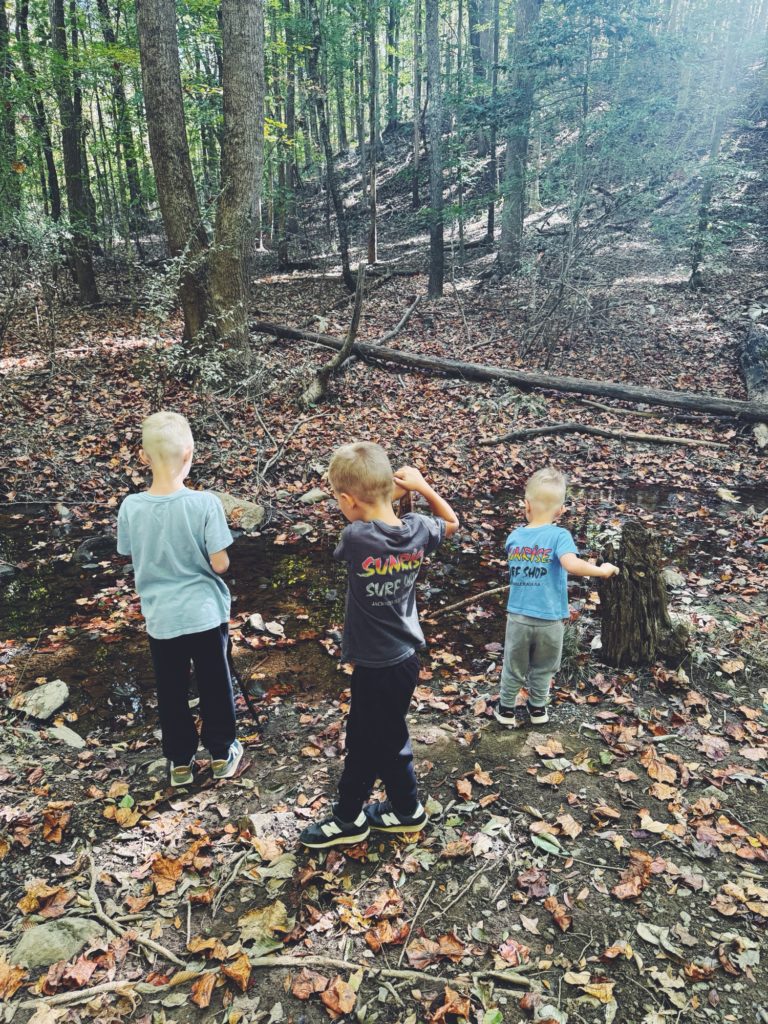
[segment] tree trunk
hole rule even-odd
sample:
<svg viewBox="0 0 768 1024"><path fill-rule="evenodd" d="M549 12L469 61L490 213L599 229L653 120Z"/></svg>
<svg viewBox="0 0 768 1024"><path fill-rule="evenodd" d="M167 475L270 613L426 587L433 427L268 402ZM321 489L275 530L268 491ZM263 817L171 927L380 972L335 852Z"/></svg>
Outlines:
<svg viewBox="0 0 768 1024"><path fill-rule="evenodd" d="M420 159L420 148L421 144L420 135L422 70L421 71L422 51L421 0L414 0L413 59L413 129L412 172L412 208L417 210L420 206L419 187Z"/></svg>
<svg viewBox="0 0 768 1024"><path fill-rule="evenodd" d="M510 84L510 113L507 133L501 239L497 265L503 274L520 270L525 209L527 159L531 116L533 107L535 72L533 64L533 34L540 15L542 0L517 0L515 31L511 57L513 69Z"/></svg>
<svg viewBox="0 0 768 1024"><path fill-rule="evenodd" d="M768 419L768 404L685 392L680 392L532 372L502 367L497 367L426 355L359 342L354 347L355 354L362 358L376 362L389 362L408 367L442 373L452 377L483 381L502 380L523 388L539 388L567 393L588 394L618 399L624 401L684 409L720 417L729 417L751 422L761 422ZM263 321L251 323L252 332L263 333L292 340L306 340L326 347L338 349L344 345L343 340L326 335Z"/></svg>
<svg viewBox="0 0 768 1024"><path fill-rule="evenodd" d="M289 180L288 185L292 192L299 184L297 167L296 150L297 143L296 134L296 73L295 34L293 16L291 9L291 0L282 0L282 5L285 16L286 76L286 128L289 151Z"/></svg>
<svg viewBox="0 0 768 1024"><path fill-rule="evenodd" d="M215 244L210 253L210 289L218 339L245 345L248 339L248 301L247 258L252 236L251 213L261 176L263 159L264 63L264 0L221 0L220 21L222 37L223 139L221 154L221 187L215 222Z"/></svg>
<svg viewBox="0 0 768 1024"><path fill-rule="evenodd" d="M399 0L388 0L387 41L387 129L391 130L397 127L398 121L398 85L397 62L397 40L400 14L399 9Z"/></svg>
<svg viewBox="0 0 768 1024"><path fill-rule="evenodd" d="M80 148L81 142L71 88L64 7L64 0L52 0L51 9L53 45L57 57L54 67L54 87L57 97L61 122L62 147L71 235L70 255L78 287L80 301L89 304L96 303L99 299L93 267L88 223L89 219L83 176Z"/></svg>
<svg viewBox="0 0 768 1024"><path fill-rule="evenodd" d="M313 407L325 398L331 377L340 369L350 354L352 350L359 326L364 296L365 264L361 261L358 268L355 297L352 316L346 339L337 353L328 363L318 369L315 375L300 397L300 404L305 410Z"/></svg>
<svg viewBox="0 0 768 1024"><path fill-rule="evenodd" d="M620 575L598 582L602 616L600 661L618 668L637 667L650 664L660 658L679 663L686 654L685 630L674 628L668 613L666 586L661 570L661 554L659 538L638 522L628 521L623 525L618 557L610 556L620 567Z"/></svg>
<svg viewBox="0 0 768 1024"><path fill-rule="evenodd" d="M426 22L425 26L426 34L428 84L429 96L427 118L427 127L429 150L430 201L430 263L428 293L430 298L440 297L443 291L444 269L443 183L442 176L442 117L439 30L439 0L425 0Z"/></svg>
<svg viewBox="0 0 768 1024"><path fill-rule="evenodd" d="M495 211L498 189L497 127L498 121L498 71L500 36L500 23L499 0L494 0L493 13L491 67L491 122L489 146L490 157L489 162L489 172L491 195L488 207L487 219L486 240L493 243L495 235Z"/></svg>
<svg viewBox="0 0 768 1024"><path fill-rule="evenodd" d="M128 218L130 230L138 237L145 227L146 221L146 210L142 193L132 129L123 79L122 66L118 61L113 60L111 77L116 116L115 131L118 147L124 161L129 200ZM117 43L107 0L97 0L97 4L103 36L107 45L113 46Z"/></svg>
<svg viewBox="0 0 768 1024"><path fill-rule="evenodd" d="M355 291L355 281L350 269L349 256L349 241L346 217L336 175L325 102L325 96L322 90L319 73L319 55L322 44L320 22L317 6L317 0L309 0L313 37L312 45L308 53L308 69L314 94L314 100L326 165L327 188L331 196L336 216L343 278L345 285L351 293Z"/></svg>
<svg viewBox="0 0 768 1024"><path fill-rule="evenodd" d="M53 148L45 109L42 98L30 49L28 24L29 0L17 0L16 17L19 40L19 48L23 70L28 79L31 96L30 103L32 121L41 144L46 168L48 193L50 200L50 215L54 222L59 222L61 215L61 194L57 170L53 154Z"/></svg>
<svg viewBox="0 0 768 1024"><path fill-rule="evenodd" d="M346 109L344 89L345 88L344 77L344 70L339 55L335 55L334 60L335 64L334 69L334 73L337 113L337 133L339 150L341 154L346 154L349 148L349 143L346 124Z"/></svg>
<svg viewBox="0 0 768 1024"><path fill-rule="evenodd" d="M768 328L760 325L752 325L748 331L742 346L740 360L749 401L759 403L768 406ZM762 449L768 446L768 416L767 422L759 423L754 427L754 434L757 446Z"/></svg>
<svg viewBox="0 0 768 1024"><path fill-rule="evenodd" d="M0 212L16 211L20 208L21 198L20 176L18 172L15 111L11 95L13 64L10 48L10 35L4 0L0 0Z"/></svg>
<svg viewBox="0 0 768 1024"><path fill-rule="evenodd" d="M378 138L378 65L377 24L377 0L368 0L368 30L370 63L369 92L369 159L370 163L369 194L370 214L367 255L368 263L374 265L377 261L377 184Z"/></svg>
<svg viewBox="0 0 768 1024"><path fill-rule="evenodd" d="M136 16L148 134L159 202L171 255L179 260L179 294L184 316L184 337L187 342L205 343L206 332L215 334L215 324L209 323L211 302L207 270L208 238L200 215L186 134L174 0L136 0Z"/></svg>

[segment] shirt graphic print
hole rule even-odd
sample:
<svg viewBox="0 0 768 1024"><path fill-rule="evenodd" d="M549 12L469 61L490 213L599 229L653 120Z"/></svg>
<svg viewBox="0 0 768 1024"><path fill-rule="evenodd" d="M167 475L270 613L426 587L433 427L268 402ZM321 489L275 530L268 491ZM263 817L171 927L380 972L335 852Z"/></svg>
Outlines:
<svg viewBox="0 0 768 1024"><path fill-rule="evenodd" d="M552 523L534 527L520 527L511 532L505 544L510 578L510 589L507 611L547 620L563 619L568 617L567 585L567 573L560 564L560 557L571 552L579 552L569 531Z"/></svg>
<svg viewBox="0 0 768 1024"><path fill-rule="evenodd" d="M446 533L444 520L413 513L404 514L400 527L377 521L355 521L345 528L334 554L335 559L348 565L348 581L342 649L342 660L369 667L384 667L400 663L424 645L424 637L418 620L415 585L423 559L438 548Z"/></svg>

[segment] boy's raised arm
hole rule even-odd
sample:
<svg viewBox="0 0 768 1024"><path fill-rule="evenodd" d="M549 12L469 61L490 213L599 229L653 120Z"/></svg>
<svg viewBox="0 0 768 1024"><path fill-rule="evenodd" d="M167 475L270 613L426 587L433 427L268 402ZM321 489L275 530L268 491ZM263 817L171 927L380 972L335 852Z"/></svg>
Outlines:
<svg viewBox="0 0 768 1024"><path fill-rule="evenodd" d="M434 515L446 523L445 535L448 539L456 532L459 526L459 520L449 503L436 492L427 482L419 470L411 466L404 466L394 472L394 484L405 491L415 491L424 497Z"/></svg>
<svg viewBox="0 0 768 1024"><path fill-rule="evenodd" d="M228 569L230 564L230 560L226 549L209 554L210 565L217 574L224 574Z"/></svg>
<svg viewBox="0 0 768 1024"><path fill-rule="evenodd" d="M560 564L569 574L584 577L601 577L606 578L619 573L619 567L609 562L604 562L599 566L582 559L573 552L568 552L560 557Z"/></svg>

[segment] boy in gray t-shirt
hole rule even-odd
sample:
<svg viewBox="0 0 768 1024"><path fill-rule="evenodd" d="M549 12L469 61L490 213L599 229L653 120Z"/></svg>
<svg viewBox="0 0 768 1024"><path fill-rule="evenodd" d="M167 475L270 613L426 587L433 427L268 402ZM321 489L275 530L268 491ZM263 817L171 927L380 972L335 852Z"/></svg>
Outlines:
<svg viewBox="0 0 768 1024"><path fill-rule="evenodd" d="M136 587L145 619L155 674L163 751L169 761L171 786L191 784L199 736L188 703L190 663L194 662L199 692L203 742L211 754L214 779L228 778L235 773L244 751L236 736L235 710L228 656L230 594L220 575L230 567L226 548L233 543L220 500L210 493L190 490L183 485L191 466L194 443L189 425L183 415L161 411L143 421L141 460L152 469L152 484L146 492L126 496L118 512L118 552L132 558Z"/></svg>
<svg viewBox="0 0 768 1024"><path fill-rule="evenodd" d="M328 473L338 503L348 523L333 556L348 566L348 585L341 657L354 664L346 739L345 763L339 786L339 797L331 816L306 828L299 837L304 846L318 849L361 842L373 830L388 832L414 832L422 829L427 819L418 797L406 713L420 673L416 651L425 645L415 603L415 586L422 560L458 529L458 520L448 503L433 490L417 469L405 466L393 474L388 457L379 445L364 441L343 446L333 454ZM435 516L410 513L397 517L391 502L410 490L422 494ZM377 778L383 781L389 799L364 805Z"/></svg>

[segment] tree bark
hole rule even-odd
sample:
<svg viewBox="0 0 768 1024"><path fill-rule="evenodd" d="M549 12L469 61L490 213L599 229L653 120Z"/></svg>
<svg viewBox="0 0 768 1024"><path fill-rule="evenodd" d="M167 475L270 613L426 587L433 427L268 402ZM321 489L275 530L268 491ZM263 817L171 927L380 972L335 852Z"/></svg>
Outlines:
<svg viewBox="0 0 768 1024"><path fill-rule="evenodd" d="M493 11L491 71L491 122L489 146L490 155L489 170L491 196L488 207L487 218L486 241L494 242L495 232L495 210L498 188L498 163L497 150L498 118L498 73L500 34L500 21L499 0L494 0Z"/></svg>
<svg viewBox="0 0 768 1024"><path fill-rule="evenodd" d="M752 402L758 402L768 407L768 328L760 325L752 325L747 333L743 343L740 358L748 399ZM768 416L766 422L758 423L753 430L757 446L761 449L768 446Z"/></svg>
<svg viewBox="0 0 768 1024"><path fill-rule="evenodd" d="M413 137L412 160L412 209L419 209L420 205L419 186L420 160L420 150L421 144L420 133L422 72L421 68L422 58L422 39L421 8L422 0L414 0L413 55Z"/></svg>
<svg viewBox="0 0 768 1024"><path fill-rule="evenodd" d="M331 377L338 371L348 357L352 350L359 326L363 303L365 275L365 265L362 260L358 268L355 297L352 316L347 336L337 354L323 366L318 369L313 379L301 395L300 404L304 409L309 409L325 398Z"/></svg>
<svg viewBox="0 0 768 1024"><path fill-rule="evenodd" d="M80 301L87 304L97 303L99 299L93 266L88 224L88 210L83 178L78 125L71 89L64 7L64 0L52 0L51 9L53 45L57 57L54 67L54 87L57 97L61 122L62 147L71 235L70 255L78 287Z"/></svg>
<svg viewBox="0 0 768 1024"><path fill-rule="evenodd" d="M20 208L21 198L20 176L18 172L15 111L11 95L11 89L13 73L13 62L10 49L10 35L4 0L0 0L0 211L16 211Z"/></svg>
<svg viewBox="0 0 768 1024"><path fill-rule="evenodd" d="M146 210L142 193L135 147L123 77L122 66L118 61L113 59L112 66L112 89L116 115L115 132L119 149L125 166L129 202L128 219L130 229L138 238L146 223ZM115 46L117 41L107 0L96 0L103 36L107 45Z"/></svg>
<svg viewBox="0 0 768 1024"><path fill-rule="evenodd" d="M429 150L430 201L430 260L428 293L430 298L440 297L443 293L444 265L443 185L442 174L442 116L439 31L439 0L425 0L428 89L429 93L427 116L427 127Z"/></svg>
<svg viewBox="0 0 768 1024"><path fill-rule="evenodd" d="M503 274L520 270L525 209L527 159L531 116L533 107L535 72L533 66L533 34L540 15L542 0L517 0L515 31L511 54L513 69L510 85L510 109L507 133L501 239L498 257L498 267Z"/></svg>
<svg viewBox="0 0 768 1024"><path fill-rule="evenodd" d="M28 24L29 8L29 0L17 0L16 17L19 39L19 48L23 70L29 81L31 117L42 148L47 176L47 188L50 201L50 214L54 222L59 222L61 215L61 195L58 174L53 154L53 149L47 117L30 49Z"/></svg>
<svg viewBox="0 0 768 1024"><path fill-rule="evenodd" d="M322 89L319 72L319 55L322 44L320 21L317 6L317 0L309 0L313 37L312 44L308 52L308 68L314 95L314 101L325 158L327 183L336 215L343 280L350 293L355 291L355 282L350 269L349 254L349 240L346 216L337 180L326 109L325 95Z"/></svg>
<svg viewBox="0 0 768 1024"><path fill-rule="evenodd" d="M378 62L377 20L378 6L377 0L368 0L368 27L370 70L368 90L369 94L369 210L370 214L367 253L368 264L374 265L377 261L377 170L379 135L378 128L378 81L379 77Z"/></svg>
<svg viewBox="0 0 768 1024"><path fill-rule="evenodd" d="M369 343L357 342L352 351L361 358L377 362L389 362L415 369L442 373L452 377L473 380L504 380L523 388L538 388L566 393L589 394L632 402L676 408L681 408L714 416L741 419L747 422L761 422L768 419L768 404L685 392L679 392L532 372L491 366L420 354L382 347ZM289 340L307 341L339 350L346 342L331 336L263 321L251 322L251 331Z"/></svg>
<svg viewBox="0 0 768 1024"><path fill-rule="evenodd" d="M184 316L184 339L205 346L206 336L215 333L215 325L209 322L212 310L207 270L208 237L200 215L187 139L181 83L175 0L136 0L136 18L150 149L161 211L171 255L179 260L179 294Z"/></svg>
<svg viewBox="0 0 768 1024"><path fill-rule="evenodd" d="M621 569L618 576L600 580L598 584L602 619L600 661L617 668L636 667L651 664L659 658L679 663L686 654L685 630L674 628L668 612L666 586L661 570L661 553L659 539L638 522L627 521L622 529L618 556L609 555Z"/></svg>
<svg viewBox="0 0 768 1024"><path fill-rule="evenodd" d="M222 42L223 130L221 157L221 188L215 220L215 244L210 253L210 287L217 339L244 345L248 339L248 250L252 240L251 215L262 171L263 149L264 63L264 0L222 0L220 11Z"/></svg>

